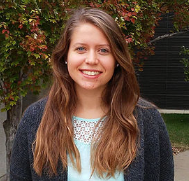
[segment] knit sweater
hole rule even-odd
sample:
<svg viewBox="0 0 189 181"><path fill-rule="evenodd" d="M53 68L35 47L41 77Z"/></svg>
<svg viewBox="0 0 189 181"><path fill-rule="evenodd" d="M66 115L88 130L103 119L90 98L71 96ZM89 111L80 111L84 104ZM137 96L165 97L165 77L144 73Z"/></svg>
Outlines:
<svg viewBox="0 0 189 181"><path fill-rule="evenodd" d="M139 137L140 141L138 151L136 157L124 173L124 181L174 181L174 176L173 159L172 150L167 131L163 120L160 114L154 106L152 106L147 102L141 99L135 109L135 114L138 124L140 131L140 135ZM23 116L18 128L13 147L12 151L10 171L10 181L67 181L67 170L63 170L61 163L59 163L57 168L58 174L54 176L50 177L43 171L42 176L38 176L32 167L33 163L33 158L32 145L35 139L36 133L41 120L46 103L47 99L43 99L28 107Z"/></svg>

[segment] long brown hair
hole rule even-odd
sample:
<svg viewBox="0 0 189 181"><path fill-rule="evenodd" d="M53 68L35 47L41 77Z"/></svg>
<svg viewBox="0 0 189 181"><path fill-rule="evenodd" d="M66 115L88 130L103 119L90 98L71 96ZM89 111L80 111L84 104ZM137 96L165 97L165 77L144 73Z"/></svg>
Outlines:
<svg viewBox="0 0 189 181"><path fill-rule="evenodd" d="M81 169L80 158L79 152L74 142L73 135L74 135L73 131L72 118L77 100L76 93L74 87L74 83L68 73L67 66L65 63L71 39L74 29L82 23L90 23L98 27L106 36L110 44L112 52L118 66L115 69L114 74L103 94L103 102L108 107L108 111L102 130L96 139L93 139L91 153L91 162L92 170L102 177L106 174L106 176L114 176L115 171L123 171L128 167L136 156L137 152L137 144L139 132L136 120L133 113L139 97L139 89L131 59L129 54L127 45L123 35L120 29L112 17L103 11L98 9L83 8L76 10L67 23L59 42L53 52L51 60L54 74L54 82L50 91L42 119L36 135L36 139L34 143L34 169L40 176L44 168L48 169L49 173L56 174L57 170L58 161L61 161L64 169L67 169L67 154L69 154L72 163L80 173Z"/></svg>

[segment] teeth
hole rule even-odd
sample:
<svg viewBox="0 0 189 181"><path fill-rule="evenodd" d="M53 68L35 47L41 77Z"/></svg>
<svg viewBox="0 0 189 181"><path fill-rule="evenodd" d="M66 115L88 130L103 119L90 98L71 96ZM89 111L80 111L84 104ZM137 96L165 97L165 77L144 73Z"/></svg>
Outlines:
<svg viewBox="0 0 189 181"><path fill-rule="evenodd" d="M96 75L100 74L100 72L92 71L82 71L84 74L89 75Z"/></svg>

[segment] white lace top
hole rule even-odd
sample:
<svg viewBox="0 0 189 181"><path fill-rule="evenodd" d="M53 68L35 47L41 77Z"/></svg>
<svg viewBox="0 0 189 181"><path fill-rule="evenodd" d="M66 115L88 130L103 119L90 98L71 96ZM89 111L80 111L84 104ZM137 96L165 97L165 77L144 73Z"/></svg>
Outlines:
<svg viewBox="0 0 189 181"><path fill-rule="evenodd" d="M87 119L79 118L74 116L73 118L74 134L74 139L84 143L87 144L91 144L91 143L93 136L97 136L96 135L100 130L101 126L102 128L103 120L105 119L102 119L98 125L98 126L95 130L95 126L96 128L98 122L100 119L96 118L98 119Z"/></svg>
<svg viewBox="0 0 189 181"><path fill-rule="evenodd" d="M91 178L90 175L91 177L90 157L91 143L93 136L95 136L99 132L105 118L100 120L100 118L94 119L85 119L73 116L74 135L74 140L77 147L80 153L81 163L81 173L78 173L76 169L73 167L68 155L68 181L124 181L124 178L123 173L117 173L116 171L115 178L103 179L102 179L97 176L99 175L93 174ZM96 127L97 123L99 125Z"/></svg>

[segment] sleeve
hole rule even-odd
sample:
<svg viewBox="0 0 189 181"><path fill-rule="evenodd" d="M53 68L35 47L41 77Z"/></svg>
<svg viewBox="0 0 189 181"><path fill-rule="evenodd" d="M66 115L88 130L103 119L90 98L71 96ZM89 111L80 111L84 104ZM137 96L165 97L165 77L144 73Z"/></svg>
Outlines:
<svg viewBox="0 0 189 181"><path fill-rule="evenodd" d="M170 142L168 133L164 121L161 116L159 112L157 114L159 126L159 135L160 153L160 181L173 181L174 179L174 165L173 156L172 147Z"/></svg>
<svg viewBox="0 0 189 181"><path fill-rule="evenodd" d="M30 163L29 156L29 149L27 135L27 124L28 113L25 113L18 127L17 132L15 137L11 155L10 168L10 181L30 181L32 180L31 175Z"/></svg>
<svg viewBox="0 0 189 181"><path fill-rule="evenodd" d="M147 181L151 180L166 181L173 181L174 179L174 166L172 149L167 130L163 119L161 115L156 108L152 107L151 108L147 108L143 109L142 113L144 128L144 149L145 167L144 180Z"/></svg>

